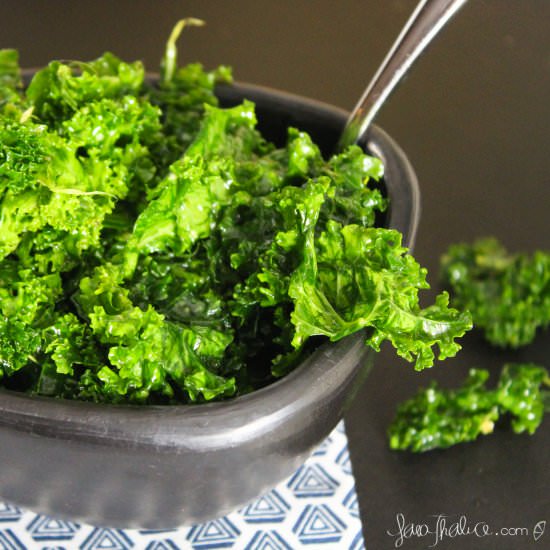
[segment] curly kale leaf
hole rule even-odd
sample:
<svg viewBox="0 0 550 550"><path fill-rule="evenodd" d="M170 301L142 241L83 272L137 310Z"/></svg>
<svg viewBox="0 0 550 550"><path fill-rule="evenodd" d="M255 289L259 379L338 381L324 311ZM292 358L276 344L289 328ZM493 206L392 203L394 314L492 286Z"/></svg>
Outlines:
<svg viewBox="0 0 550 550"><path fill-rule="evenodd" d="M233 179L231 161L225 162L218 161L211 163L205 162L201 156L186 157L171 166L169 174L158 190L158 196L149 202L136 221L133 232L133 242L139 253L168 252L179 255L185 252L198 240L209 236L216 216L223 204L227 202Z"/></svg>
<svg viewBox="0 0 550 550"><path fill-rule="evenodd" d="M92 338L90 328L71 313L60 313L58 309L64 301L62 282L59 272L36 276L31 269L17 269L16 261L0 261L0 345L0 377L2 373L8 378L15 375L22 379L27 390L46 395L59 395L74 396L74 384L75 366L95 365L101 354Z"/></svg>
<svg viewBox="0 0 550 550"><path fill-rule="evenodd" d="M19 56L17 50L9 49L0 49L0 114L7 117L16 119L23 116L23 99L20 67L19 66Z"/></svg>
<svg viewBox="0 0 550 550"><path fill-rule="evenodd" d="M31 270L22 270L0 282L0 310L3 315L11 319L16 319L32 326L46 326L54 316L54 308L63 291L60 273L54 273L36 277ZM0 274L6 273L2 267L0 262Z"/></svg>
<svg viewBox="0 0 550 550"><path fill-rule="evenodd" d="M364 154L358 146L351 146L342 153L331 158L322 172L331 178L335 191L333 196L327 198L321 212L322 223L333 220L345 225L354 223L367 227L381 224L377 217L387 209L388 199L384 197L380 189L370 184L380 181L384 172L382 163L379 159Z"/></svg>
<svg viewBox="0 0 550 550"><path fill-rule="evenodd" d="M40 366L35 366L33 370L39 370L33 391L42 395L72 398L79 396L80 388L79 377L86 370L97 370L101 367L103 359L102 351L92 333L89 326L72 313L60 314L51 325L43 329L41 335L42 339L41 350L37 362Z"/></svg>
<svg viewBox="0 0 550 550"><path fill-rule="evenodd" d="M91 367L97 368L101 354L88 326L71 313L60 315L44 328L35 327L15 317L0 317L0 379L4 374L6 383L15 389L19 389L18 384L23 380L23 386L27 391L44 395L70 397L78 396L78 386L75 371Z"/></svg>
<svg viewBox="0 0 550 550"><path fill-rule="evenodd" d="M230 327L229 314L226 310L222 287L216 280L219 275L214 268L220 251L215 251L209 256L203 248L182 256L176 260L169 255L151 255L141 259L129 284L131 301L142 309L146 309L148 304L153 303L156 309L170 320L188 324L192 323L216 327L220 329Z"/></svg>
<svg viewBox="0 0 550 550"><path fill-rule="evenodd" d="M106 53L99 58L87 63L81 62L63 63L59 61L53 61L46 67L35 73L26 91L26 96L33 108L33 115L53 128L59 127L61 123L69 118L80 108L88 103L105 99L116 99L128 95L138 95L143 85L144 75L144 70L142 62L126 63L111 53Z"/></svg>
<svg viewBox="0 0 550 550"><path fill-rule="evenodd" d="M523 254L510 254L495 238L479 239L472 244L459 244L451 246L442 259L442 277L451 289L452 304L471 312L476 327L482 329L487 340L495 346L516 348L528 344L534 339L538 328L547 327L550 323L550 254L538 250L531 255Z"/></svg>
<svg viewBox="0 0 550 550"><path fill-rule="evenodd" d="M438 448L446 448L456 444L475 440L481 435L486 435L493 432L495 424L501 416L508 415L511 419L511 426L515 433L527 432L533 434L542 421L550 391L543 386L550 386L550 378L545 368L532 364L508 364L503 367L495 389L487 389L486 384L490 373L483 369L471 369L461 388L451 390L441 389L434 381L428 388L420 390L416 396L406 401L399 406L394 420L388 430L389 444L392 449L422 452Z"/></svg>
<svg viewBox="0 0 550 550"><path fill-rule="evenodd" d="M192 141L200 128L206 105L217 106L218 100L214 92L217 83L230 83L232 79L230 69L223 67L210 72L205 71L202 65L195 63L178 69L172 80L166 82L162 81L149 86L147 94L151 103L161 109L162 134L157 142L151 146L156 166L163 172L172 163L179 159Z"/></svg>
<svg viewBox="0 0 550 550"><path fill-rule="evenodd" d="M16 250L26 233L44 230L53 232L66 242L67 258L80 257L83 250L99 247L101 232L105 216L111 213L117 201L126 197L131 185L137 186L136 180L150 180L154 173L146 144L153 140L160 127L158 122L159 114L157 109L134 98L125 96L118 100L105 99L82 107L62 124L62 135L30 121L18 122L0 117L0 137L2 144L0 151L0 187L0 259Z"/></svg>
<svg viewBox="0 0 550 550"><path fill-rule="evenodd" d="M245 103L232 109L209 108L199 132L181 160L172 163L169 173L150 194L151 200L136 221L133 233L134 245L139 253L170 252L179 255L185 252L198 240L209 236L221 207L230 203L230 194L235 181L234 164L236 159L248 153L258 139L254 131L255 119L252 103ZM250 136L250 140L242 140L242 135Z"/></svg>
<svg viewBox="0 0 550 550"><path fill-rule="evenodd" d="M335 341L364 328L372 328L366 342L377 351L384 340L390 341L400 356L415 361L415 369L420 370L432 366L434 359L433 346L439 346L439 359L454 356L461 347L454 341L472 327L469 315L448 307L448 296L444 293L438 296L434 304L424 309L419 307L418 290L429 287L425 279L426 273L401 244L401 235L394 230L379 228L366 228L356 225L343 226L331 220L317 240L317 247L311 230L306 242L304 260L291 277L289 293L295 304L291 319L296 331L292 344L298 348L309 336L324 335Z"/></svg>
<svg viewBox="0 0 550 550"><path fill-rule="evenodd" d="M511 423L514 433L521 433L526 431L530 434L534 433L542 421L543 415L548 406L549 391L543 387L550 386L550 378L548 372L545 368L532 364L507 364L503 369L496 390L496 401L501 411L508 413L511 417Z"/></svg>
<svg viewBox="0 0 550 550"><path fill-rule="evenodd" d="M0 380L4 377L9 377L26 366L39 351L41 342L39 331L28 326L27 324L16 319L10 319L4 316L0 316Z"/></svg>
<svg viewBox="0 0 550 550"><path fill-rule="evenodd" d="M107 348L108 362L89 378L95 398L100 400L143 402L148 400L153 393L170 398L179 393L179 399L200 400L209 400L219 396L231 395L236 391L235 380L218 374L227 349L233 338L230 331L218 331L214 328L182 324L168 321L150 305L144 310L133 305L128 295L129 290L121 286L124 274L118 266L99 266L91 277L81 279L79 294L77 298L82 313L90 318L90 326L95 337Z"/></svg>

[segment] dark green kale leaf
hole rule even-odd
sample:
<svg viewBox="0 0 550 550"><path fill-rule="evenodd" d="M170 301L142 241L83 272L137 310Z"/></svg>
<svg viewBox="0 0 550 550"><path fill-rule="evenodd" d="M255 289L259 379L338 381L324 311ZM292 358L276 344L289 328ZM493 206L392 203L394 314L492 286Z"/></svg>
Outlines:
<svg viewBox="0 0 550 550"><path fill-rule="evenodd" d="M374 226L379 221L376 217L386 210L388 201L379 188L374 187L371 183L377 183L383 176L383 166L381 160L374 157L365 155L358 146L351 146L342 153L331 158L322 171L332 179L335 192L333 196L327 198L320 215L323 223L333 220L345 225L354 223L366 227Z"/></svg>
<svg viewBox="0 0 550 550"><path fill-rule="evenodd" d="M232 79L230 69L223 67L210 72L205 71L202 65L195 63L178 69L172 80L156 82L148 86L147 96L153 105L160 107L162 114L162 134L159 140L151 146L152 156L160 172L163 173L167 167L178 159L193 140L200 127L206 105L217 106L218 100L214 92L215 86L220 83L230 83Z"/></svg>
<svg viewBox="0 0 550 550"><path fill-rule="evenodd" d="M422 452L438 448L446 448L456 444L475 440L481 435L492 434L496 422L504 415L511 417L511 426L515 433L527 432L533 434L542 421L550 392L545 386L550 386L550 376L545 368L532 364L508 364L503 367L495 389L487 389L486 384L490 373L483 369L471 369L468 376L460 388L451 390L441 389L434 381L428 388L420 390L417 395L401 404L398 408L395 418L388 430L389 444L392 449Z"/></svg>
<svg viewBox="0 0 550 550"><path fill-rule="evenodd" d="M550 323L550 254L538 250L531 255L523 254L510 254L495 238L479 239L472 244L459 244L451 246L442 259L442 278L450 286L453 305L470 311L476 327L482 329L487 340L496 346L517 348L528 344L534 339L538 328L547 327Z"/></svg>
<svg viewBox="0 0 550 550"><path fill-rule="evenodd" d="M169 255L150 255L140 259L129 286L131 292L130 297L133 303L145 310L150 303L155 304L155 308L167 318L174 321L222 328L230 326L223 296L224 285L215 280L218 276L215 264L218 260L214 257L220 252L216 250L210 257L203 248L175 259Z"/></svg>

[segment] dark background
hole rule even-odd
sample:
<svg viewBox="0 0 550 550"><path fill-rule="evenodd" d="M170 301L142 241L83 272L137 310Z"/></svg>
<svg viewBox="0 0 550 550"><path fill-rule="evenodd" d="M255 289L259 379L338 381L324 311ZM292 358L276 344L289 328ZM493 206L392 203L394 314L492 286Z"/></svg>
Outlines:
<svg viewBox="0 0 550 550"><path fill-rule="evenodd" d="M548 0L478 0L469 2L420 61L380 114L378 121L404 148L417 172L421 187L423 210L414 256L430 270L433 289L437 289L438 256L452 243L487 235L497 236L512 250L550 249L548 212L550 203L550 4ZM166 38L176 20L190 15L207 20L204 29L188 29L180 42L180 62L201 60L208 68L221 63L233 66L236 79L283 89L351 109L417 2L409 0L321 0L145 1L131 0L55 1L0 1L0 47L17 47L24 67L39 66L54 58L92 59L109 49L127 60L143 59L149 69L156 71ZM456 384L472 365L496 369L506 361L533 361L550 366L549 331L541 332L533 345L518 352L494 351L475 333L463 338L464 350L454 359L443 362L429 372L417 373L386 349L379 355L376 366L346 419L366 541L370 550L392 548L395 542L385 531L394 529L397 512L416 523L433 522L433 514L465 515L470 523L486 521L494 531L503 527L533 527L538 520L550 520L549 478L550 424L548 420L533 437L515 436L504 430L475 443L419 456L389 452L384 435L398 402L435 377L447 384ZM536 544L530 537L463 538L441 542L436 548L516 549L549 547L550 523L546 533ZM406 539L402 549L427 548L432 539Z"/></svg>

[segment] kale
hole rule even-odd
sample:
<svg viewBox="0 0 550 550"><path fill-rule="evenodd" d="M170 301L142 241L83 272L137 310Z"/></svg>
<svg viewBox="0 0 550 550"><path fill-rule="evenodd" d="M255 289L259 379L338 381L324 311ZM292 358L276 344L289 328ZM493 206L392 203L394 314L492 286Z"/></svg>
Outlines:
<svg viewBox="0 0 550 550"><path fill-rule="evenodd" d="M441 389L435 381L427 388L420 390L417 395L401 404L388 430L389 446L395 450L409 450L415 452L422 452L438 448L443 449L459 443L471 441L493 432L496 422L504 415L511 419L511 427L515 433L525 432L533 434L542 421L545 410L550 410L550 389L544 387L550 386L550 376L545 368L532 364L506 364L503 368L495 388L489 390L486 385L490 372L484 369L471 369L462 386L457 389Z"/></svg>
<svg viewBox="0 0 550 550"><path fill-rule="evenodd" d="M529 344L535 337L538 328L547 327L550 323L550 254L539 250L531 254L511 254L494 238L478 239L474 244L458 244L451 246L442 258L442 277L451 289L452 305L471 312L475 326L483 330L484 335L489 342L495 346L516 348Z"/></svg>
<svg viewBox="0 0 550 550"><path fill-rule="evenodd" d="M12 49L4 49L0 51L0 114L5 117L20 118L23 114L22 108L23 106L23 98L21 93L22 87L21 73L19 65L19 55L17 51Z"/></svg>
<svg viewBox="0 0 550 550"><path fill-rule="evenodd" d="M407 252L397 231L376 226L388 203L381 190L383 164L356 146L326 160L306 133L289 127L286 146L277 148L257 131L254 105L248 101L228 109L219 108L214 86L232 79L226 67L207 72L197 63L178 68L175 43L182 28L198 21L183 20L169 38L158 81L147 80L141 62L127 63L109 52L91 62L53 62L35 74L26 90L22 88L16 51L0 51L0 377L5 387L34 394L116 403L184 403L220 399L249 392L289 372L322 340L337 340L364 328L366 343L376 350L387 340L419 370L433 365L436 347L440 359L456 354L460 346L454 341L472 326L469 315L449 307L445 292L423 310L419 305L419 290L427 288L426 273Z"/></svg>

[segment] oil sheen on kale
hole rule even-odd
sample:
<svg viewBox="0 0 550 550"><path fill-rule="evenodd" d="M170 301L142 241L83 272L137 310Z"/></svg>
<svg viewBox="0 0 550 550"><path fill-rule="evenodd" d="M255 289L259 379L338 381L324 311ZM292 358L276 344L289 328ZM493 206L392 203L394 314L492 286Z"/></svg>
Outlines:
<svg viewBox="0 0 550 550"><path fill-rule="evenodd" d="M0 50L0 384L8 389L49 396L114 403L191 403L237 396L265 385L290 371L322 341L335 341L366 327L366 344L377 350L385 340L419 369L432 366L434 359L455 355L460 346L454 340L471 327L470 316L449 307L445 292L428 308L419 307L418 291L428 287L425 272L402 245L399 232L374 225L378 213L388 208L387 200L375 183L383 178L383 164L354 146L326 160L306 133L289 127L286 146L277 149L256 130L255 106L249 101L227 109L219 108L214 86L231 81L231 72L226 66L207 72L199 63L178 67L175 45L182 23L169 38L159 80L150 83L140 62L127 63L110 53L88 62L50 62L23 87L16 50Z"/></svg>
<svg viewBox="0 0 550 550"><path fill-rule="evenodd" d="M485 369L471 369L462 386L456 389L443 389L434 380L428 388L419 390L418 394L399 405L395 418L388 430L389 446L395 450L406 450L418 452L447 448L454 445L475 440L480 436L493 433L496 423L504 417L509 419L513 431L518 434L526 432L532 435L542 422L544 414L550 410L550 375L544 367L530 363L508 363L502 368L496 387L489 389L486 385L489 378L489 371Z"/></svg>

